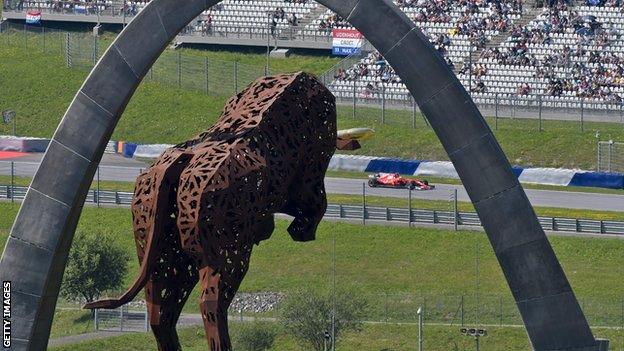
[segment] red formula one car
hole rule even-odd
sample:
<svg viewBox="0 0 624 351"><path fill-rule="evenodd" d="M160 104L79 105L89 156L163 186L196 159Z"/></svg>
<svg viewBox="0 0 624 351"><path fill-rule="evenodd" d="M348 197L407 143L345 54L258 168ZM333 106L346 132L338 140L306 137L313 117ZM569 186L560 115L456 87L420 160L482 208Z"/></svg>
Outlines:
<svg viewBox="0 0 624 351"><path fill-rule="evenodd" d="M370 175L369 178L368 183L370 187L396 188L401 189L424 190L432 190L436 187L429 184L427 180L411 179L406 178L402 177L397 173L377 173L379 174Z"/></svg>

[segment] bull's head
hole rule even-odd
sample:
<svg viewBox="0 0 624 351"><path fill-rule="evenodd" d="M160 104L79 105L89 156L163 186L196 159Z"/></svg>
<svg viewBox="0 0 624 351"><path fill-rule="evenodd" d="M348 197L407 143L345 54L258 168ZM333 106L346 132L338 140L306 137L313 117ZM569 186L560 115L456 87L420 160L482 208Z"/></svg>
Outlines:
<svg viewBox="0 0 624 351"><path fill-rule="evenodd" d="M352 128L354 129L344 130L338 131L337 136L337 141L336 145L338 150L349 151L360 149L361 147L360 141L370 139L374 134L374 130L367 128Z"/></svg>

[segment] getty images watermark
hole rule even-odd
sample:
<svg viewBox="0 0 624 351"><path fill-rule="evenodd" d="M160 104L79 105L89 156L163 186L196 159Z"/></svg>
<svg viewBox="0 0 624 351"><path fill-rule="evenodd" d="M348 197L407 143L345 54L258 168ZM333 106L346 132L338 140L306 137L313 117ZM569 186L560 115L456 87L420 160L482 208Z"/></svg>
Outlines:
<svg viewBox="0 0 624 351"><path fill-rule="evenodd" d="M11 348L11 286L11 281L3 281L3 293L2 298L3 304L3 308L2 312L3 316L3 343L2 341L3 348Z"/></svg>

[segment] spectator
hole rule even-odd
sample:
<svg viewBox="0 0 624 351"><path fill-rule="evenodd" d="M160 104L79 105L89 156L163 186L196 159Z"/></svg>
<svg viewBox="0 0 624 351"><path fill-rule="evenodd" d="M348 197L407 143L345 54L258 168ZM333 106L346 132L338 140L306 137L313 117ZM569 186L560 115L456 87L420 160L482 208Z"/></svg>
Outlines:
<svg viewBox="0 0 624 351"><path fill-rule="evenodd" d="M529 84L525 82L519 85L516 91L516 94L519 96L523 96L530 95L531 93L531 88Z"/></svg>
<svg viewBox="0 0 624 351"><path fill-rule="evenodd" d="M271 18L270 29L271 36L275 37L276 35L277 24L276 17Z"/></svg>
<svg viewBox="0 0 624 351"><path fill-rule="evenodd" d="M293 11L288 17L288 23L292 26L298 26L298 19L295 13Z"/></svg>
<svg viewBox="0 0 624 351"><path fill-rule="evenodd" d="M485 93L487 89L486 88L485 84L480 80L479 79L476 83L476 85L472 90L472 92L477 93Z"/></svg>

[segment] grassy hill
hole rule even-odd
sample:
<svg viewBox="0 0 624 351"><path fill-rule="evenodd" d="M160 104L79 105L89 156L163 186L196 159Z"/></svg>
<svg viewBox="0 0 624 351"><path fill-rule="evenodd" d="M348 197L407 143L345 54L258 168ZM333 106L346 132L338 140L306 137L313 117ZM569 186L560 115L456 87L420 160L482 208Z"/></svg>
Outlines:
<svg viewBox="0 0 624 351"><path fill-rule="evenodd" d="M434 229L352 225L344 223L322 222L315 242L294 243L286 233L287 221L279 220L272 238L255 248L250 269L240 290L249 292L266 291L287 292L306 287L327 291L332 285L334 234L336 241L336 280L338 289L352 289L371 302L370 319L381 319L385 316L394 321L413 321L414 316L411 312L417 304L428 304L432 319L448 322L454 317L463 294L468 306L474 305L476 290L475 264L478 250L480 268L479 287L483 309L481 321L498 323L501 313L506 323L518 323L519 320L503 275L486 238L482 233L466 231L456 232ZM620 279L624 269L624 241L616 239L601 239L582 237L551 237L553 246L577 294L585 306L591 322L595 325L619 325L622 315L621 307L624 296L624 282ZM135 257L130 212L126 209L105 209L85 208L77 231L92 232L99 229L109 234L131 257ZM0 245L5 240L17 210L17 205L0 203ZM138 262L133 258L130 262L130 271L125 284L130 284L138 269ZM197 313L197 290L184 310L190 313ZM473 312L467 312L466 319L474 318ZM499 309L499 304L504 304L504 312ZM466 311L475 311L467 306Z"/></svg>
<svg viewBox="0 0 624 351"><path fill-rule="evenodd" d="M425 335L427 350L452 351L455 343L462 349L470 349L470 340L459 335L456 327L460 322L458 310L462 296L465 302L465 320L467 324L520 324L520 320L501 271L485 236L479 232L455 232L431 229L355 225L325 222L320 225L317 241L302 244L293 242L286 233L287 222L279 220L273 237L254 249L250 270L240 291L275 291L286 292L304 288L312 288L324 291L331 289L333 269L332 240L336 239L336 288L354 290L369 303L367 320L414 323L417 306L426 305L428 323L443 323L448 326L426 326ZM575 237L551 237L551 242L592 325L619 327L623 316L621 308L624 295L624 284L621 279L624 268L624 241L616 239L602 239ZM338 350L349 351L354 350L409 349L415 340L415 325L380 324L366 326L361 334L347 333L342 340ZM131 221L128 209L105 209L85 208L78 231L92 231L100 227L133 258L135 253L131 230ZM502 328L490 327L490 336L484 340L483 349L501 351L529 349L523 328ZM145 350L146 345L153 345L152 335L132 335L58 348L54 350L84 350L103 349ZM53 332L55 336L87 332L93 329L85 312L57 311ZM18 207L7 203L0 203L0 244L3 244ZM182 332L185 350L203 350L205 346L201 329L193 328ZM614 348L622 343L621 331L614 329L595 329L596 335L611 338ZM275 348L281 350L305 350L281 332ZM185 313L197 313L197 290L186 305ZM134 258L130 262L131 270L125 281L129 284L137 272L138 264ZM479 260L479 283L478 291L475 266L477 256ZM477 290L479 294L479 320L475 316ZM276 316L271 312L263 316Z"/></svg>
<svg viewBox="0 0 624 351"><path fill-rule="evenodd" d="M52 134L74 95L88 73L87 69L69 69L62 58L57 55L45 54L28 47L17 41L9 45L0 45L0 54L4 62L0 67L0 83L2 90L0 97L0 108L12 108L18 112L18 133L22 135L48 137ZM141 86L130 103L115 132L113 139L149 143L175 143L188 138L209 127L218 116L227 97L208 95L202 92L176 88L177 84L162 84L148 81ZM616 123L586 123L584 132L580 131L578 122L546 121L543 132L539 132L536 120L501 120L495 133L512 163L519 165L594 169L596 161L596 130L606 139L624 140L624 126ZM369 127L376 129L377 136L356 153L362 154L431 160L445 160L447 157L434 132L426 126L421 116L417 114L416 129L412 129L412 116L410 111L388 111L385 124L381 124L381 110L373 108L359 108L354 118L351 107L343 106L338 108L340 128ZM222 63L237 60L248 67L255 67L250 74L263 74L264 55L249 52L207 51L185 49L182 54L189 60L197 60L202 55ZM318 74L333 66L338 61L332 57L296 56L286 59L272 59L272 72L287 72L306 70ZM171 76L171 66L163 65L157 69L164 77ZM10 133L10 126L0 125L0 133ZM223 76L223 84L230 84L229 73ZM219 72L220 67L211 67L211 72ZM108 34L103 42L109 42L112 37ZM178 55L168 51L166 56Z"/></svg>
<svg viewBox="0 0 624 351"><path fill-rule="evenodd" d="M416 325L366 325L360 333L351 332L347 333L339 339L336 349L340 351L394 351L413 350L417 349L417 340L418 330ZM62 347L54 347L49 350L57 351L75 351L110 350L140 351L156 349L154 339L151 334L131 334L108 339L88 342ZM436 326L426 325L423 331L423 349L431 351L474 350L474 339L460 335L458 326ZM489 351L525 351L531 349L525 331L521 328L494 328L488 328L488 336L481 339L481 349ZM179 331L182 346L185 351L205 351L207 346L204 336L203 328L190 328ZM291 338L280 331L272 350L289 351L303 351L307 349L299 345ZM610 339L612 350L621 344L621 332L613 330L595 329L594 333L598 336ZM239 325L235 322L230 324L231 334L236 335ZM150 344L150 348L145 347Z"/></svg>

